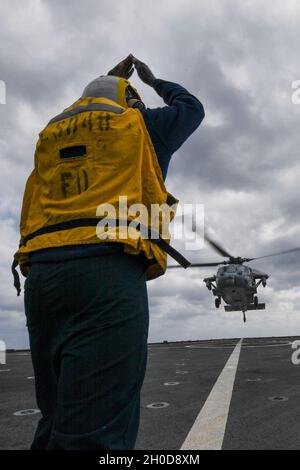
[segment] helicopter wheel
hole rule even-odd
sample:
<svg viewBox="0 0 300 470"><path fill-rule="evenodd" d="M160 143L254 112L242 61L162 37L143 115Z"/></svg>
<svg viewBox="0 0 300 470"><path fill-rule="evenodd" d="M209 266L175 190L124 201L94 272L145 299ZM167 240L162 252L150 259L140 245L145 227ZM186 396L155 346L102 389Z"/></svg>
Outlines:
<svg viewBox="0 0 300 470"><path fill-rule="evenodd" d="M254 296L254 304L257 308L258 302L258 297L256 296Z"/></svg>
<svg viewBox="0 0 300 470"><path fill-rule="evenodd" d="M221 301L219 298L216 298L215 301L215 307L218 308L220 307Z"/></svg>

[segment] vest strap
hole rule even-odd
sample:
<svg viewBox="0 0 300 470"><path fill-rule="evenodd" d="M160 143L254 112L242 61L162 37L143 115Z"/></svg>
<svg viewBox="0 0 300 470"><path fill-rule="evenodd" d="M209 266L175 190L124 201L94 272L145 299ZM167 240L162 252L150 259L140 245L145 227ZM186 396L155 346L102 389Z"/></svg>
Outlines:
<svg viewBox="0 0 300 470"><path fill-rule="evenodd" d="M18 264L18 260L14 259L11 268L14 280L14 287L15 287L17 291L17 295L19 296L21 291L21 286L19 274L17 270L16 269L19 263Z"/></svg>
<svg viewBox="0 0 300 470"><path fill-rule="evenodd" d="M119 226L127 226L130 224L138 230L142 228L148 230L149 240L157 245L168 254L184 268L187 268L191 263L173 247L162 238L158 233L154 233L153 229L144 227L140 223L133 220L124 220L118 219L111 221L107 219L108 223L111 222ZM27 242L38 236L58 231L67 230L80 227L96 226L102 220L107 218L104 217L100 218L88 218L76 219L46 226L35 231L22 238L20 242L20 247L25 246Z"/></svg>

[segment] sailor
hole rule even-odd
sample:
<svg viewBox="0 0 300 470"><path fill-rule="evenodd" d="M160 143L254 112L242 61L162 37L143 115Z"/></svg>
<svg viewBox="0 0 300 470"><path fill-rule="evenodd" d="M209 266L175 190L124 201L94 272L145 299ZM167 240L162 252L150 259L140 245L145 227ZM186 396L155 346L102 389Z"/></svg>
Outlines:
<svg viewBox="0 0 300 470"><path fill-rule="evenodd" d="M20 227L21 240L13 265L15 285L19 294L20 286L16 269L18 263L25 278L25 308L35 380L37 404L42 413L31 448L38 449L133 449L137 438L140 412L140 393L146 369L149 316L146 281L164 275L168 253L186 268L190 263L170 245L170 239L161 235L161 217L154 228L155 237L143 237L142 232L149 234L154 226L150 211L152 204L165 205L171 209L170 221L174 216L178 200L166 190L165 181L171 157L198 127L204 118L204 110L200 101L179 84L156 78L147 65L130 54L105 76L100 76L87 85L79 99L51 120L39 135L35 153L34 168L27 181L23 199ZM138 92L128 81L135 68L142 81L150 86L166 102L164 107L146 108ZM132 224L132 216L120 210L120 198L130 206L142 203L148 215L143 223ZM115 216L109 219L99 216L102 208L109 204L115 211Z"/></svg>

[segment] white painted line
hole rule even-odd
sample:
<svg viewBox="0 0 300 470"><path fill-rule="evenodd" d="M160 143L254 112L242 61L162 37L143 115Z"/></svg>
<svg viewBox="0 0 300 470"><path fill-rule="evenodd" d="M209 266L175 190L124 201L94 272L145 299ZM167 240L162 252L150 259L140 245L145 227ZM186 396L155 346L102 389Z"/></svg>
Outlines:
<svg viewBox="0 0 300 470"><path fill-rule="evenodd" d="M13 415L17 416L21 416L37 414L41 412L40 411L39 409L27 409L23 410L20 410L13 413Z"/></svg>
<svg viewBox="0 0 300 470"><path fill-rule="evenodd" d="M206 401L195 421L190 431L180 450L221 450L223 442L232 394L243 339L241 339L236 346L217 380Z"/></svg>
<svg viewBox="0 0 300 470"><path fill-rule="evenodd" d="M270 344L252 345L244 343L243 346L243 348L258 348L277 347L288 346L289 348L292 343L290 342L286 343ZM230 349L234 346L232 345L230 346L186 346L186 348L195 349Z"/></svg>

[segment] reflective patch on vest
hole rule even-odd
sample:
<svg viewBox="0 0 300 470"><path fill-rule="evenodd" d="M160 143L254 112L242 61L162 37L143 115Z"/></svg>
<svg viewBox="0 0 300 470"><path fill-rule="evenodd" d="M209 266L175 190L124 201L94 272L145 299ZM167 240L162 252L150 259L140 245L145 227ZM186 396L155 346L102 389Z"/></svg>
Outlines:
<svg viewBox="0 0 300 470"><path fill-rule="evenodd" d="M60 158L63 159L86 156L87 152L86 146L84 145L77 145L79 146L74 146L62 148L60 151Z"/></svg>
<svg viewBox="0 0 300 470"><path fill-rule="evenodd" d="M91 103L85 106L79 106L68 111L66 111L56 116L52 119L49 121L48 125L74 116L81 113L85 112L94 111L101 111L112 112L117 114L121 114L125 111L122 108L104 103Z"/></svg>

